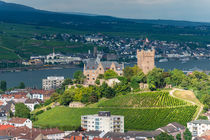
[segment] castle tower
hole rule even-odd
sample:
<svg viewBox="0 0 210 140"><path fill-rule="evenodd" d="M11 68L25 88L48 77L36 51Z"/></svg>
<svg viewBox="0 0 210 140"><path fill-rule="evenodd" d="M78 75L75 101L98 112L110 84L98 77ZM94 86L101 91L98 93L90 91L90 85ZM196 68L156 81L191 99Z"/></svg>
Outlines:
<svg viewBox="0 0 210 140"><path fill-rule="evenodd" d="M137 50L137 65L141 70L142 68L142 71L146 74L150 71L155 68L155 51L154 49L152 50L147 50L149 51L141 50L142 51Z"/></svg>

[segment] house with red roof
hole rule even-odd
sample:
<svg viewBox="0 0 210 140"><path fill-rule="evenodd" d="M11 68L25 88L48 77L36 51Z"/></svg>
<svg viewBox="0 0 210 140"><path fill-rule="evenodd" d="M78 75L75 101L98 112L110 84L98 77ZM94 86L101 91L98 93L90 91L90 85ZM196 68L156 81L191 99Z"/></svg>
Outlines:
<svg viewBox="0 0 210 140"><path fill-rule="evenodd" d="M34 89L28 92L30 93L27 95L30 99L38 99L43 101L46 100L50 99L51 95L56 91L54 90L42 90Z"/></svg>
<svg viewBox="0 0 210 140"><path fill-rule="evenodd" d="M25 126L31 129L32 127L32 121L26 118L18 118L15 117L11 118L8 122L7 120L7 124L11 125L15 127L24 127Z"/></svg>

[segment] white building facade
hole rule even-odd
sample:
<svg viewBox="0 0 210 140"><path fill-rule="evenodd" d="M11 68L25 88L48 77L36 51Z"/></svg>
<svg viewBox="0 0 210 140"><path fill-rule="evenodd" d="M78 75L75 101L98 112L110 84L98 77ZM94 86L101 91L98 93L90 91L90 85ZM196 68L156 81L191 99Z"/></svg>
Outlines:
<svg viewBox="0 0 210 140"><path fill-rule="evenodd" d="M113 115L112 116L110 112L105 111L101 111L97 114L93 115L87 115L81 116L81 127L86 130L89 131L95 131L112 132L119 132L123 133L124 131L124 116Z"/></svg>
<svg viewBox="0 0 210 140"><path fill-rule="evenodd" d="M42 88L45 90L50 90L55 89L60 87L64 81L65 80L64 77L60 77L52 76L51 77L47 77L47 79L43 79L42 82Z"/></svg>
<svg viewBox="0 0 210 140"><path fill-rule="evenodd" d="M193 137L200 136L205 132L208 130L210 130L210 121L208 120L194 120L196 121L192 121L188 123L187 122L187 127L192 134Z"/></svg>
<svg viewBox="0 0 210 140"><path fill-rule="evenodd" d="M76 62L80 62L83 60L79 57L75 57L67 56L61 54L57 54L53 52L53 53L46 56L46 59L44 59L44 63L49 64L68 64Z"/></svg>
<svg viewBox="0 0 210 140"><path fill-rule="evenodd" d="M32 127L32 121L28 119L24 118L13 118L7 122L7 124L12 125L15 127L24 127L25 126L31 129Z"/></svg>

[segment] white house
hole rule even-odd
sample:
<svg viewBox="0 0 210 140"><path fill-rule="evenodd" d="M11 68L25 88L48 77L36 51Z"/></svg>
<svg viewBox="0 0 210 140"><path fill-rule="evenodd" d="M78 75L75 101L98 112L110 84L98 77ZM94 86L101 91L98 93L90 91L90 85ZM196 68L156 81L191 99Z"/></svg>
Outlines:
<svg viewBox="0 0 210 140"><path fill-rule="evenodd" d="M21 127L25 126L31 129L32 127L32 121L26 118L13 118L7 122L7 124L12 125L15 127Z"/></svg>
<svg viewBox="0 0 210 140"><path fill-rule="evenodd" d="M81 126L82 128L87 130L88 131L95 131L112 132L119 132L123 133L124 131L124 116L113 115L112 116L110 112L106 111L101 111L97 114L93 115L87 115L81 116Z"/></svg>
<svg viewBox="0 0 210 140"><path fill-rule="evenodd" d="M27 99L24 104L31 110L29 111L33 111L35 106L36 105L41 103L41 100L37 99Z"/></svg>
<svg viewBox="0 0 210 140"><path fill-rule="evenodd" d="M38 93L29 93L27 96L31 99L38 99L43 101L44 99L44 95L42 93L36 92Z"/></svg>
<svg viewBox="0 0 210 140"><path fill-rule="evenodd" d="M205 132L208 130L210 130L210 121L208 120L194 120L196 121L192 121L188 123L187 122L187 127L190 131L191 132L193 137L200 136Z"/></svg>

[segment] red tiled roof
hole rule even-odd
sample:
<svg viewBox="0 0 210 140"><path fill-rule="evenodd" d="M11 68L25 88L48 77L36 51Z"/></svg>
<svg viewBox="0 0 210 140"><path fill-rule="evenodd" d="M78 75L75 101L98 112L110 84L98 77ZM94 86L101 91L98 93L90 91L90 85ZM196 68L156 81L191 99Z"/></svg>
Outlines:
<svg viewBox="0 0 210 140"><path fill-rule="evenodd" d="M68 140L83 140L83 136L73 136ZM88 137L85 139L88 140Z"/></svg>
<svg viewBox="0 0 210 140"><path fill-rule="evenodd" d="M18 124L22 124L28 119L26 118L13 118L9 121L7 122L11 123Z"/></svg>
<svg viewBox="0 0 210 140"><path fill-rule="evenodd" d="M31 90L30 93L33 94L40 94L47 95L51 94L55 92L55 90L41 90L33 89L35 90Z"/></svg>
<svg viewBox="0 0 210 140"><path fill-rule="evenodd" d="M0 101L0 105L1 107L4 103L5 102Z"/></svg>
<svg viewBox="0 0 210 140"><path fill-rule="evenodd" d="M108 138L95 138L92 140L111 140Z"/></svg>
<svg viewBox="0 0 210 140"><path fill-rule="evenodd" d="M4 98L10 98L14 97L16 99L27 98L26 95L28 94L24 93L16 93L14 94L6 94L0 95Z"/></svg>
<svg viewBox="0 0 210 140"><path fill-rule="evenodd" d="M14 128L14 126L10 125L0 125L0 130L5 130L9 128Z"/></svg>

